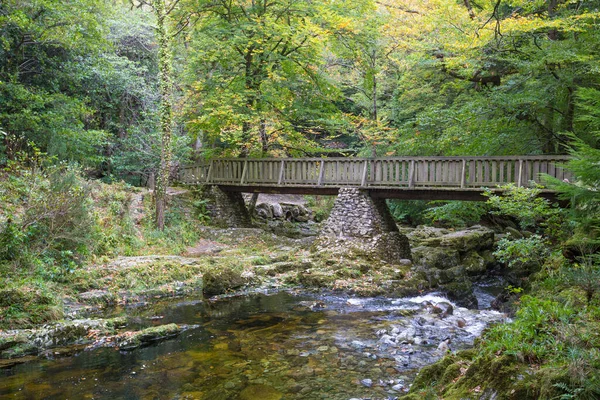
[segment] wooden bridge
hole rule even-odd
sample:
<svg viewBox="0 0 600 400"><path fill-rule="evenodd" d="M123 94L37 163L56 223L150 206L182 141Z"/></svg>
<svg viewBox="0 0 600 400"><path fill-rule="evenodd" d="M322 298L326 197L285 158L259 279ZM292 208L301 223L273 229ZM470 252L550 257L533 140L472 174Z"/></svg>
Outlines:
<svg viewBox="0 0 600 400"><path fill-rule="evenodd" d="M358 187L368 191L370 196L384 198L439 200L486 200L482 193L486 187L497 192L498 186L512 183L518 186L529 186L533 183L542 183L542 176L548 175L560 180L571 179L571 173L563 167L569 156L508 156L504 157L401 157L379 158L267 158L263 159L241 158L214 159L206 162L182 167L180 171L179 182L190 185L218 185L223 191L242 192L313 194L335 195L341 187ZM542 195L552 196L553 192L544 189Z"/></svg>

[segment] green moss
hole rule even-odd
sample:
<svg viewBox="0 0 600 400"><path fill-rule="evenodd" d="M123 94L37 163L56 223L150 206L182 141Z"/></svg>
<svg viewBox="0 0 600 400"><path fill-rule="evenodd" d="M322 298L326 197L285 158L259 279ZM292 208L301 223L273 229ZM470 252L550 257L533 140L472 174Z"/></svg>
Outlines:
<svg viewBox="0 0 600 400"><path fill-rule="evenodd" d="M26 281L8 282L4 281L4 286L0 291L0 328L26 328L38 324L57 320L62 318L64 314L62 304L62 300L57 293L53 291L51 286L44 282L28 280Z"/></svg>
<svg viewBox="0 0 600 400"><path fill-rule="evenodd" d="M298 274L298 280L300 284L310 287L332 287L336 279L335 275L328 271L322 270L312 270L310 271L305 271Z"/></svg>
<svg viewBox="0 0 600 400"><path fill-rule="evenodd" d="M118 346L123 350L131 350L138 347L178 335L183 330L176 324L172 323L155 327L147 328L143 330L131 333L124 333L118 337Z"/></svg>
<svg viewBox="0 0 600 400"><path fill-rule="evenodd" d="M39 348L31 343L22 343L0 352L0 358L5 359L10 359L22 357L29 355L34 355L39 353Z"/></svg>
<svg viewBox="0 0 600 400"><path fill-rule="evenodd" d="M228 291L240 288L248 283L248 279L242 277L243 268L239 265L219 265L217 266L211 266L204 270L203 294L208 297L225 293Z"/></svg>
<svg viewBox="0 0 600 400"><path fill-rule="evenodd" d="M420 370L411 387L410 393L419 393L428 390L430 388L439 384L447 368L456 362L455 356L449 355L436 363L425 367Z"/></svg>

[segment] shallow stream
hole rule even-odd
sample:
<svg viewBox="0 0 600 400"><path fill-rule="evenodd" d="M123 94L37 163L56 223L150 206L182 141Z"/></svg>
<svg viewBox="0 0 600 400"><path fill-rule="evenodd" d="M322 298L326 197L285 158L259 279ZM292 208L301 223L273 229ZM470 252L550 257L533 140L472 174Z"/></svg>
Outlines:
<svg viewBox="0 0 600 400"><path fill-rule="evenodd" d="M108 348L82 351L73 356L31 362L0 371L0 397L28 399L220 399L261 400L292 399L393 399L405 393L419 368L440 358L445 351L469 347L485 326L504 317L493 311L468 310L454 306L453 314L442 318L423 305L424 300L439 304L448 300L431 295L408 299L363 298L289 291L209 300L167 301L131 317L129 329L169 323L198 325L175 338L129 352Z"/></svg>

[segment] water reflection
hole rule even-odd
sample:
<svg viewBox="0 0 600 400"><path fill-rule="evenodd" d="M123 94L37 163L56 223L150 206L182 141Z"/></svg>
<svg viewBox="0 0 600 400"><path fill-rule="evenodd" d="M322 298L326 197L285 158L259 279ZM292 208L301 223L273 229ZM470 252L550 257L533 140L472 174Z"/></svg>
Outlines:
<svg viewBox="0 0 600 400"><path fill-rule="evenodd" d="M177 338L130 352L120 352L114 349L100 349L82 352L75 356L20 365L0 372L0 396L8 398L37 399L116 399L239 399L243 400L312 399L387 398L402 393L418 368L436 358L437 343L450 325L438 326L435 320L413 330L427 339L417 347L414 343L384 345L376 333L413 325L424 311L415 301L384 299L353 299L342 296L281 292L270 295L258 295L228 298L213 302L207 301L167 302L132 317L132 323L138 327L167 323L198 324L198 328L187 331ZM462 318L470 318L469 324L489 322L494 315L464 310ZM474 336L458 327L455 332L465 338L458 346L468 346Z"/></svg>

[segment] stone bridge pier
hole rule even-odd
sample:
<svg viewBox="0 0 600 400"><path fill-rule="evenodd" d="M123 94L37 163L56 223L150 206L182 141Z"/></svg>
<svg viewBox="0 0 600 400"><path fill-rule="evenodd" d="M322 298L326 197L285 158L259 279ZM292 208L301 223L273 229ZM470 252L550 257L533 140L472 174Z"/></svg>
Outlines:
<svg viewBox="0 0 600 400"><path fill-rule="evenodd" d="M384 199L370 197L367 191L356 188L340 188L329 218L325 222L316 244L317 250L338 252L349 251L361 255L394 263L404 259L411 259L411 253L408 240L405 235L400 233Z"/></svg>
<svg viewBox="0 0 600 400"><path fill-rule="evenodd" d="M317 251L384 261L391 263L396 263L403 259L412 259L408 240L405 235L400 233L384 199L371 197L367 191L356 187L342 187L339 191L329 218L325 221L313 248ZM208 201L206 207L213 223L218 226L243 228L252 226L251 219L242 196L241 192L222 190L219 186L211 185L202 187L202 197Z"/></svg>
<svg viewBox="0 0 600 400"><path fill-rule="evenodd" d="M209 185L203 186L201 195L203 199L207 200L206 207L209 215L213 224L222 227L229 227L246 228L252 226L250 216L246 206L241 192L225 191L221 190L217 185Z"/></svg>

